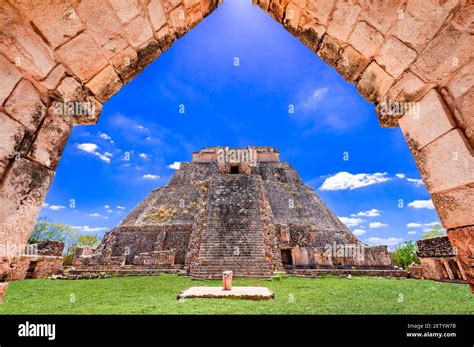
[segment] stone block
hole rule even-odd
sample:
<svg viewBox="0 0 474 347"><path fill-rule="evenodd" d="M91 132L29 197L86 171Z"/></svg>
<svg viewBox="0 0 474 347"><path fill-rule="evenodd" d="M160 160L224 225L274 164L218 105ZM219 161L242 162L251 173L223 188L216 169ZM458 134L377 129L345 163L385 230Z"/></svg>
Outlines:
<svg viewBox="0 0 474 347"><path fill-rule="evenodd" d="M16 9L3 0L0 4L0 28L3 28L0 32L0 51L11 61L30 73L37 79L41 79L45 78L54 66L55 62L52 51L47 45L33 29L29 23L23 18L20 15Z"/></svg>
<svg viewBox="0 0 474 347"><path fill-rule="evenodd" d="M47 89L48 90L54 90L58 85L61 79L64 77L65 73L65 69L63 65L60 64L54 68L50 73L45 80L41 82L41 85Z"/></svg>
<svg viewBox="0 0 474 347"><path fill-rule="evenodd" d="M426 187L430 193L442 192L454 188L471 184L474 176L474 158L470 151L467 141L459 129L454 129L434 141L420 150L416 149L416 144L410 137L406 137L407 142L412 152Z"/></svg>
<svg viewBox="0 0 474 347"><path fill-rule="evenodd" d="M25 131L22 125L9 117L1 111L0 113L0 133L1 131L0 140L0 161L6 164L10 159L14 157L23 138Z"/></svg>
<svg viewBox="0 0 474 347"><path fill-rule="evenodd" d="M112 66L108 66L94 77L90 82L86 84L86 87L90 89L100 102L104 103L106 101L119 90L120 90L123 84L115 71Z"/></svg>
<svg viewBox="0 0 474 347"><path fill-rule="evenodd" d="M444 228L449 229L470 225L474 225L474 205L474 183L469 185L460 187L444 192L431 194L431 196L439 217L442 223Z"/></svg>
<svg viewBox="0 0 474 347"><path fill-rule="evenodd" d="M136 50L131 47L127 47L127 48L113 57L111 61L120 77L124 83L129 82L139 71L136 70L137 65L136 62L137 58L137 54Z"/></svg>
<svg viewBox="0 0 474 347"><path fill-rule="evenodd" d="M448 27L431 40L418 58L412 69L416 73L423 79L445 85L449 80L454 72L471 60L472 56L472 48L474 45L474 35L467 32L457 30L452 27Z"/></svg>
<svg viewBox="0 0 474 347"><path fill-rule="evenodd" d="M329 23L327 29L328 34L341 41L347 41L348 38L355 25L357 19L362 8L352 0L336 0L336 3L334 9L329 18Z"/></svg>
<svg viewBox="0 0 474 347"><path fill-rule="evenodd" d="M297 6L292 3L290 3L286 8L285 14L284 18L286 18L284 22L286 26L290 28L295 32L298 28L302 10Z"/></svg>
<svg viewBox="0 0 474 347"><path fill-rule="evenodd" d="M148 4L148 11L151 23L153 27L154 31L157 31L164 26L167 22L166 14L164 10L160 0L151 0Z"/></svg>
<svg viewBox="0 0 474 347"><path fill-rule="evenodd" d="M360 2L363 8L360 14L360 20L365 21L382 33L387 33L391 27L395 22L399 20L399 17L403 15L402 9L403 9L405 1L403 0L392 0L388 1L362 1Z"/></svg>
<svg viewBox="0 0 474 347"><path fill-rule="evenodd" d="M26 80L21 80L16 87L12 94L5 103L5 111L13 118L19 122L28 130L34 133L46 114L46 107L42 102L39 93L33 85L32 83Z"/></svg>
<svg viewBox="0 0 474 347"><path fill-rule="evenodd" d="M137 0L110 0L110 3L121 22L125 24L130 22L134 18L138 16L142 12L142 8Z"/></svg>
<svg viewBox="0 0 474 347"><path fill-rule="evenodd" d="M323 1L308 1L306 6L299 6L304 8L313 16L316 21L322 25L326 25L328 21L329 16L333 7L334 0L327 0ZM303 5L305 4L300 4Z"/></svg>
<svg viewBox="0 0 474 347"><path fill-rule="evenodd" d="M130 21L129 23L125 25L125 31L127 34L129 41L132 46L136 48L153 39L153 32L147 18L139 16Z"/></svg>
<svg viewBox="0 0 474 347"><path fill-rule="evenodd" d="M305 45L313 51L316 52L319 44L326 30L324 26L320 25L304 11L301 16L300 21L299 28L296 35Z"/></svg>
<svg viewBox="0 0 474 347"><path fill-rule="evenodd" d="M48 115L45 119L32 146L30 153L30 157L36 161L49 168L55 170L59 162L61 155L66 144L72 127L72 123L69 117L60 117L53 115Z"/></svg>
<svg viewBox="0 0 474 347"><path fill-rule="evenodd" d="M358 51L363 54L365 58L369 59L377 53L380 47L384 41L384 36L375 29L364 22L358 22L355 28L349 37L348 42Z"/></svg>
<svg viewBox="0 0 474 347"><path fill-rule="evenodd" d="M447 86L451 95L455 98L461 97L465 93L474 85L474 60L473 60L463 67L452 77Z"/></svg>
<svg viewBox="0 0 474 347"><path fill-rule="evenodd" d="M438 92L434 88L419 101L419 112L413 112L413 114L407 114L399 119L399 124L405 137L411 139L418 150L422 148L444 134L455 128L456 126L447 108Z"/></svg>
<svg viewBox="0 0 474 347"><path fill-rule="evenodd" d="M338 42L326 34L324 35L318 50L317 55L323 59L327 64L334 66L340 57L340 50L341 48Z"/></svg>
<svg viewBox="0 0 474 347"><path fill-rule="evenodd" d="M6 294L8 286L8 282L0 282L0 305L3 301Z"/></svg>
<svg viewBox="0 0 474 347"><path fill-rule="evenodd" d="M0 82L1 80L0 87L0 108L6 99L11 93L18 82L21 78L21 74L7 59L0 55Z"/></svg>
<svg viewBox="0 0 474 347"><path fill-rule="evenodd" d="M359 81L356 86L359 91L368 101L372 102L376 102L380 101L387 92L395 80L373 60L363 73Z"/></svg>
<svg viewBox="0 0 474 347"><path fill-rule="evenodd" d="M92 77L103 68L105 67L107 63L99 48L92 38L88 33L84 32L62 46L57 50L57 54L64 64L79 78L83 81L89 80Z"/></svg>
<svg viewBox="0 0 474 347"><path fill-rule="evenodd" d="M458 124L464 131L472 147L474 148L474 87L471 87L463 96L456 99L455 106L455 117Z"/></svg>
<svg viewBox="0 0 474 347"><path fill-rule="evenodd" d="M180 5L181 1L182 0L161 0L162 3L165 11L168 12L169 12L175 8L179 5Z"/></svg>
<svg viewBox="0 0 474 347"><path fill-rule="evenodd" d="M184 9L181 5L173 10L169 13L170 19L170 23L173 28L176 31L181 34L184 33L187 27L187 23L186 14Z"/></svg>
<svg viewBox="0 0 474 347"><path fill-rule="evenodd" d="M389 33L408 44L417 51L421 52L438 31L449 14L458 3L458 0L449 0L441 2L437 2L418 0L408 0L406 5L403 11L399 13L399 18Z"/></svg>
<svg viewBox="0 0 474 347"><path fill-rule="evenodd" d="M202 13L200 7L200 5L199 5L187 10L187 16L186 14L187 22L187 26L190 28L192 28L196 26L203 18Z"/></svg>
<svg viewBox="0 0 474 347"><path fill-rule="evenodd" d="M0 192L0 233L6 236L5 240L9 240L11 244L20 247L26 244L31 232L31 229L35 222L52 179L54 175L54 172L38 164L22 158L13 161L11 168L7 172L4 178L2 189Z"/></svg>
<svg viewBox="0 0 474 347"><path fill-rule="evenodd" d="M417 57L417 53L397 39L392 37L388 37L386 41L385 41L375 59L379 65L383 67L389 74L396 78L398 78L411 64Z"/></svg>
<svg viewBox="0 0 474 347"><path fill-rule="evenodd" d="M464 227L450 229L448 231L448 237L452 245L457 251L457 259L463 270L465 274L472 293L474 294L474 269L472 266L472 256L474 248L474 226L468 226Z"/></svg>
<svg viewBox="0 0 474 347"><path fill-rule="evenodd" d="M123 31L121 23L112 8L107 1L82 0L77 7L79 14L86 25L88 32L99 45L104 56L108 59L128 46L125 32Z"/></svg>
<svg viewBox="0 0 474 347"><path fill-rule="evenodd" d="M340 58L337 62L336 66L336 70L349 82L355 82L358 78L366 66L368 65L369 61L352 47L353 46L347 45L340 53Z"/></svg>
<svg viewBox="0 0 474 347"><path fill-rule="evenodd" d="M54 49L76 35L83 27L81 20L73 7L69 1L41 1L19 0L14 0L13 4L23 12L42 34Z"/></svg>

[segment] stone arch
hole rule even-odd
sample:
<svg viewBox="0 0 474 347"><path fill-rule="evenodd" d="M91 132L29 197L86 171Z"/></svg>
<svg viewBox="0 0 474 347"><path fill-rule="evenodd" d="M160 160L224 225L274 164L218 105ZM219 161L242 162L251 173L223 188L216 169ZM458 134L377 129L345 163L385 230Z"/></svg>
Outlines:
<svg viewBox="0 0 474 347"><path fill-rule="evenodd" d="M0 5L0 252L0 277L8 278L8 268L16 253L26 243L55 171L73 124L94 124L97 120L103 103L140 72L174 42L217 8L219 0L131 0L38 2L34 4L19 0L3 0ZM474 274L471 266L474 249L474 179L473 58L472 49L474 45L472 20L474 7L464 0L433 1L393 0L387 2L363 0L252 0L269 14L356 87L365 98L374 104L382 127L400 126L416 161L420 172L451 242L458 250L458 259L466 274L472 290L474 290Z"/></svg>

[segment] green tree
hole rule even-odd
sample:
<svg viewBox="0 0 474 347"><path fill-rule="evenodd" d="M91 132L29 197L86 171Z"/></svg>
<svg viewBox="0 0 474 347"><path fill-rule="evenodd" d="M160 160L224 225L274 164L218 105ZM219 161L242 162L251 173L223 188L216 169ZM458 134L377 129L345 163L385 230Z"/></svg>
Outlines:
<svg viewBox="0 0 474 347"><path fill-rule="evenodd" d="M80 235L79 238L77 245L78 246L88 246L94 248L95 248L99 245L100 241L100 237L99 239L98 235Z"/></svg>
<svg viewBox="0 0 474 347"><path fill-rule="evenodd" d="M424 239L428 239L436 237L443 236L447 235L446 230L439 224L435 224L432 230L428 231L424 234L421 237Z"/></svg>
<svg viewBox="0 0 474 347"><path fill-rule="evenodd" d="M396 248L393 254L393 260L396 265L403 268L407 270L412 263L420 263L417 254L417 247L415 241L408 241L400 245Z"/></svg>
<svg viewBox="0 0 474 347"><path fill-rule="evenodd" d="M55 223L51 221L46 217L38 219L35 224L31 235L28 241L31 244L36 243L41 240L49 240L60 241L64 242L65 246L65 252L66 254L71 251L70 249L78 240L78 236L74 228L70 225L63 223Z"/></svg>

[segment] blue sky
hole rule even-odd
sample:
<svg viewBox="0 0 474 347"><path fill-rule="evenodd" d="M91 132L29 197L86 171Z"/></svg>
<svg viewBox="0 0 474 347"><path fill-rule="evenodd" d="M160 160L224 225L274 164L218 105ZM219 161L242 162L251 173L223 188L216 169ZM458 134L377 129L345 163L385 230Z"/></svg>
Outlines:
<svg viewBox="0 0 474 347"><path fill-rule="evenodd" d="M364 241L370 244L395 244L404 241L419 238L425 229L439 221L430 201L430 196L421 182L415 163L399 129L380 129L373 106L363 99L352 84L348 83L335 71L250 1L227 0L224 4L180 40L105 104L98 125L76 126L72 132L40 216L73 225L82 233L96 233L100 235L117 225L152 189L165 185L173 173L172 163L191 160L192 152L208 146L223 145L241 147L252 145L268 145L278 148L282 161L288 161L299 173L304 182L313 187L326 204Z"/></svg>

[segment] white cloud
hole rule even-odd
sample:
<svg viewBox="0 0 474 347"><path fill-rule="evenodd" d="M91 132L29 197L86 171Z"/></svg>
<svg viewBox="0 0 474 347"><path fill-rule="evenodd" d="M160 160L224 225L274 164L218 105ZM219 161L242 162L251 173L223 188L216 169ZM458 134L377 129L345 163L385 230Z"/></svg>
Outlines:
<svg viewBox="0 0 474 347"><path fill-rule="evenodd" d="M146 174L142 176L143 179L148 180L157 180L161 177L160 176L151 174Z"/></svg>
<svg viewBox="0 0 474 347"><path fill-rule="evenodd" d="M96 212L92 213L86 214L87 216L92 217L106 217L104 216L103 215Z"/></svg>
<svg viewBox="0 0 474 347"><path fill-rule="evenodd" d="M415 231L408 231L409 236L410 235L414 235L418 233Z"/></svg>
<svg viewBox="0 0 474 347"><path fill-rule="evenodd" d="M348 227L353 227L358 225L364 222L364 220L360 218L341 217L338 217L341 221L343 223Z"/></svg>
<svg viewBox="0 0 474 347"><path fill-rule="evenodd" d="M57 211L64 210L65 208L65 206L59 205L51 205L45 202L46 203L43 203L42 207L50 210Z"/></svg>
<svg viewBox="0 0 474 347"><path fill-rule="evenodd" d="M385 182L391 180L391 178L387 177L387 173L380 173L366 174L368 173L353 174L346 172L340 172L330 177L325 180L320 188L322 190L332 191L349 189L351 190L362 187Z"/></svg>
<svg viewBox="0 0 474 347"><path fill-rule="evenodd" d="M355 214L351 214L352 217L358 217L356 216L363 217L371 217L380 216L380 211L376 209L372 209L370 210L359 212Z"/></svg>
<svg viewBox="0 0 474 347"><path fill-rule="evenodd" d="M76 146L79 150L98 156L101 160L105 162L110 163L110 159L113 155L111 153L107 152L103 154L97 151L99 147L95 144L91 143L83 143L81 144L76 144Z"/></svg>
<svg viewBox="0 0 474 347"><path fill-rule="evenodd" d="M423 183L422 179L418 179L408 178L407 179L408 182L413 183L417 186L419 186L423 185Z"/></svg>
<svg viewBox="0 0 474 347"><path fill-rule="evenodd" d="M403 240L402 238L390 237L386 238L372 237L368 239L367 238L367 243L369 243L369 245L381 245L394 246L400 244Z"/></svg>
<svg viewBox="0 0 474 347"><path fill-rule="evenodd" d="M422 223L418 223L412 222L407 224L407 228L422 228L420 227L427 228L432 227L438 224L442 224L439 222Z"/></svg>
<svg viewBox="0 0 474 347"><path fill-rule="evenodd" d="M401 179L405 178L407 176L405 174L397 173L396 176L397 177Z"/></svg>
<svg viewBox="0 0 474 347"><path fill-rule="evenodd" d="M175 170L178 170L180 167L180 162L175 162L171 164L166 167L171 169Z"/></svg>
<svg viewBox="0 0 474 347"><path fill-rule="evenodd" d="M105 133L102 133L98 136L101 138L107 140L112 140L112 139L109 135Z"/></svg>
<svg viewBox="0 0 474 347"><path fill-rule="evenodd" d="M72 227L80 231L87 232L98 232L107 230L109 228L103 227L91 227L87 225L82 225L84 226L74 226Z"/></svg>
<svg viewBox="0 0 474 347"><path fill-rule="evenodd" d="M113 213L113 211L109 209L109 210L106 211L109 213Z"/></svg>
<svg viewBox="0 0 474 347"><path fill-rule="evenodd" d="M388 224L379 222L372 222L369 224L369 228L373 229L376 228L388 227Z"/></svg>
<svg viewBox="0 0 474 347"><path fill-rule="evenodd" d="M433 203L431 199L427 200L416 200L409 203L408 204L409 207L412 207L416 209L434 209L434 207Z"/></svg>
<svg viewBox="0 0 474 347"><path fill-rule="evenodd" d="M117 206L116 205L117 209L123 210L127 209L123 206Z"/></svg>
<svg viewBox="0 0 474 347"><path fill-rule="evenodd" d="M299 106L303 108L308 110L312 110L316 109L318 105L324 98L328 91L328 87L323 87L325 88L318 88L314 89L306 99L301 102Z"/></svg>
<svg viewBox="0 0 474 347"><path fill-rule="evenodd" d="M109 209L110 207L111 206L107 204L103 206L105 207L103 208Z"/></svg>
<svg viewBox="0 0 474 347"><path fill-rule="evenodd" d="M355 229L353 232L354 235L358 236L362 235L366 233L366 231L362 229Z"/></svg>
<svg viewBox="0 0 474 347"><path fill-rule="evenodd" d="M139 153L139 157L145 160L149 159L148 158L148 155L145 153Z"/></svg>

